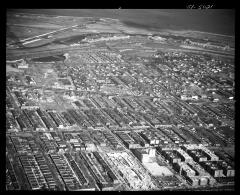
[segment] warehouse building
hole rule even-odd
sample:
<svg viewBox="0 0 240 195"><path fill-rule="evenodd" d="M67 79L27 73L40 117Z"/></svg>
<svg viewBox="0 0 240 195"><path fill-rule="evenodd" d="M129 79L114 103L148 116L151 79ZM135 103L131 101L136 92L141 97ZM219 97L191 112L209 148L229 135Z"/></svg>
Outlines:
<svg viewBox="0 0 240 195"><path fill-rule="evenodd" d="M132 149L133 154L143 163L146 162L150 162L151 160L152 157L153 159L156 155L156 149L154 148L141 149L137 148L139 149Z"/></svg>

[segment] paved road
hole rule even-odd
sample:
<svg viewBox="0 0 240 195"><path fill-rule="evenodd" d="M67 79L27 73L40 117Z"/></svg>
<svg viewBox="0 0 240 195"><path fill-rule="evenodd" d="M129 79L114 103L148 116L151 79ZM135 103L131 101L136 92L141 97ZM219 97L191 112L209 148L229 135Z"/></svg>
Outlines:
<svg viewBox="0 0 240 195"><path fill-rule="evenodd" d="M75 25L73 26L64 28L57 30L42 34L35 36L20 40L20 42L24 42L32 39L38 38L52 34L58 32L73 28L77 27L79 25Z"/></svg>

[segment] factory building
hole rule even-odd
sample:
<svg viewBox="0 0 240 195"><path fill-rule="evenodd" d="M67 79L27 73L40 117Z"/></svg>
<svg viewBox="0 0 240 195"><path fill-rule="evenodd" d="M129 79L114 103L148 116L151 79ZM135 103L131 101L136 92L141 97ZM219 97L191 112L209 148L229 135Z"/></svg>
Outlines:
<svg viewBox="0 0 240 195"><path fill-rule="evenodd" d="M150 162L152 157L153 159L156 155L156 149L154 148L148 148L146 149L133 149L132 151L135 156L143 163L146 162Z"/></svg>

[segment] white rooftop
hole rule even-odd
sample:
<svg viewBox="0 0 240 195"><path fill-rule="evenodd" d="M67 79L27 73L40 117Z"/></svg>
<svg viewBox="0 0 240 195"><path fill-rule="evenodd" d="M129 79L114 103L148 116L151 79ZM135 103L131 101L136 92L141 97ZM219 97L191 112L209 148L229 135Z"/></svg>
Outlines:
<svg viewBox="0 0 240 195"><path fill-rule="evenodd" d="M168 168L164 166L160 166L159 164L155 162L150 162L152 163L143 163L143 164L153 176L170 176L174 174L168 169Z"/></svg>

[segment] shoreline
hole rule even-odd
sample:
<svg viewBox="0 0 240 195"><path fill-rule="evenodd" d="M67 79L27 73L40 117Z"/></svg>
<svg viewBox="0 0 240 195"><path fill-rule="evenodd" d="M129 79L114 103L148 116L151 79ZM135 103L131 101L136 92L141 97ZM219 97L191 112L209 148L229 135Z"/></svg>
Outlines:
<svg viewBox="0 0 240 195"><path fill-rule="evenodd" d="M123 19L118 18L114 18L95 16L83 16L65 15L47 14L42 14L27 12L17 12L11 11L8 13L17 14L22 14L31 15L42 16L57 17L55 18L63 17L80 18L98 18L101 20L111 20L120 22L120 23L125 25L126 27L140 29L150 31L150 32L157 31L162 32L160 31L168 32L166 31L172 32L170 31L178 33L182 31L185 31L186 33L190 32L191 33L198 33L211 35L218 36L233 38L235 38L235 35L229 35L217 33L211 32L202 31L194 30L176 30L168 29L164 28L162 29L158 27L152 26L151 29L146 28L142 27L137 27L133 25L134 26L128 25L127 25Z"/></svg>

